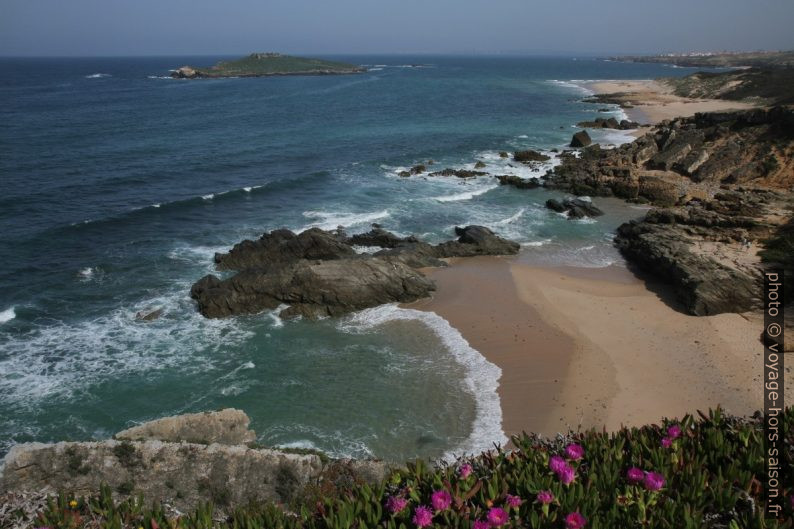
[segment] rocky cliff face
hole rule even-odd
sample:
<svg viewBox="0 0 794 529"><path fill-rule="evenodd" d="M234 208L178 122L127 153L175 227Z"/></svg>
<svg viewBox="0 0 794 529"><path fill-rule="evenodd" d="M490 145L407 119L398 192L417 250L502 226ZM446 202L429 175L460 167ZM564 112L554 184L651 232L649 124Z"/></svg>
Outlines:
<svg viewBox="0 0 794 529"><path fill-rule="evenodd" d="M789 191L794 185L794 110L778 107L767 110L760 109L742 112L707 113L660 123L653 131L628 144L609 150L594 146L583 150L580 158L568 153L563 157L563 163L545 176L545 186L582 195L615 196L626 199L650 202L665 206L684 203L694 196L703 197L711 195L723 185L763 186Z"/></svg>
<svg viewBox="0 0 794 529"><path fill-rule="evenodd" d="M288 230L276 230L265 234L257 241L242 241L228 253L215 255L218 268L239 270L233 277L223 280L213 275L205 276L193 285L191 293L203 315L212 318L272 310L288 304L279 312L282 317L304 316L310 318L339 315L391 302L410 302L430 295L435 289L435 284L416 269L428 266L444 266L443 258L482 255L505 255L518 253L519 245L496 236L491 230L478 226L455 228L459 239L432 246L413 237L401 238L377 227L370 232L349 237L341 231L325 231L315 228L296 234ZM357 254L352 246L381 247L374 254Z"/></svg>
<svg viewBox="0 0 794 529"><path fill-rule="evenodd" d="M195 414L165 418L138 426L117 434L116 439L96 442L63 442L55 444L28 443L15 446L6 456L0 469L0 498L36 497L64 490L80 495L96 494L101 485L107 485L119 499L140 494L148 498L156 498L170 510L185 512L191 510L201 502L212 501L225 511L254 502L273 502L288 504L305 492L307 488L323 484L330 486L359 482L378 483L386 477L391 466L377 461L331 460L319 454L302 454L252 447L246 444L255 434L248 429L249 418L241 411L228 409L219 412Z"/></svg>
<svg viewBox="0 0 794 529"><path fill-rule="evenodd" d="M649 212L644 220L625 224L619 228L615 243L630 263L673 286L676 295L684 310L697 316L756 309L760 304L762 262L758 253L765 239L772 237L791 216L791 192L794 188L794 110L779 107L766 110L698 114L693 117L662 122L649 133L628 144L609 150L594 146L583 150L579 157L566 153L561 164L544 177L544 185L580 195L615 196L637 202L650 203L665 208Z"/></svg>

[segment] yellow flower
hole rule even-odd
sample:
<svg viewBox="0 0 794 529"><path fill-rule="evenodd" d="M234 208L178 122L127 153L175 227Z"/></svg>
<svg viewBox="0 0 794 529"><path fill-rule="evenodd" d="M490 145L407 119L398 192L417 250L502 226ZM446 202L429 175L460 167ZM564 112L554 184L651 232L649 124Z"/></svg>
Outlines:
<svg viewBox="0 0 794 529"><path fill-rule="evenodd" d="M74 509L75 508L78 506L78 502L76 500L72 500L69 502L69 506Z"/></svg>

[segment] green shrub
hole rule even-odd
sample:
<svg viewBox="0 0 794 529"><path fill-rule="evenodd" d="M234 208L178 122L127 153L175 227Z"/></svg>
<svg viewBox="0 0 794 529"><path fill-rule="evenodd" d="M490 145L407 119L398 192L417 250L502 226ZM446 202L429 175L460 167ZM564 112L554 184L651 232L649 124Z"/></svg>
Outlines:
<svg viewBox="0 0 794 529"><path fill-rule="evenodd" d="M621 430L613 433L590 431L545 439L526 434L513 438L514 450L497 450L451 464L434 467L417 460L376 486L344 481L345 489L332 488L289 511L272 504L253 504L231 511L227 517L218 517L211 503L198 506L192 514L169 519L157 504L145 509L141 497L114 503L106 486L93 498L75 500L63 494L53 499L40 515L40 525L58 529L83 527L165 529L194 529L216 527L235 529L284 528L369 528L399 529L416 527L424 514L435 527L485 528L491 520L490 527L520 527L558 529L586 520L586 529L660 528L669 529L708 528L762 528L792 529L791 487L786 493L785 510L779 520L764 521L764 451L760 419L739 419L725 415L719 409L696 418L687 415L681 421ZM794 407L787 408L784 417L788 451L784 460L790 478L794 477L791 452L794 446Z"/></svg>

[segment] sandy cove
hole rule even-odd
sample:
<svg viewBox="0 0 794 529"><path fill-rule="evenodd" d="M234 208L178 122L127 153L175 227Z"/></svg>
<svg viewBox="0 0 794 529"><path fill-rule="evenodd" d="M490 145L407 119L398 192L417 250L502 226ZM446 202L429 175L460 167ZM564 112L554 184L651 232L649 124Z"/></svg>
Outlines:
<svg viewBox="0 0 794 529"><path fill-rule="evenodd" d="M634 107L624 109L630 119L643 124L653 124L666 119L691 116L698 112L708 112L734 110L740 110L754 108L753 104L736 101L713 99L697 99L681 97L674 95L671 88L657 81L651 80L616 80L612 81L598 81L581 85L597 94L622 94L621 98Z"/></svg>
<svg viewBox="0 0 794 529"><path fill-rule="evenodd" d="M542 268L525 265L515 258L481 257L455 261L449 268L426 270L439 286L435 297L409 305L413 308L436 312L458 329L470 344L503 370L499 390L503 413L503 428L509 436L525 430L550 435L566 430L592 427L613 430L623 426L658 422L663 417L677 417L719 405L737 415L749 415L762 406L760 379L763 348L758 338L762 325L760 315L725 314L705 317L690 316L676 310L663 300L664 290L658 285L644 283L622 266L593 269L564 267Z"/></svg>

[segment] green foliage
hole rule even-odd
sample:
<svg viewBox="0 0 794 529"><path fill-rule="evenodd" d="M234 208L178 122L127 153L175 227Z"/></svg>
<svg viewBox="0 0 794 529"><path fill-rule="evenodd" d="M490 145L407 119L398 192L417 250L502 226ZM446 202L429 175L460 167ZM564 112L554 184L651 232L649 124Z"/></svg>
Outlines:
<svg viewBox="0 0 794 529"><path fill-rule="evenodd" d="M208 77L258 76L267 75L285 75L303 73L350 73L361 70L353 64L340 62L267 53L255 53L237 60L220 62L211 68L196 68L202 75Z"/></svg>
<svg viewBox="0 0 794 529"><path fill-rule="evenodd" d="M123 466L130 469L136 467L140 462L140 455L133 444L128 441L123 441L114 446L113 451L114 454L122 465Z"/></svg>
<svg viewBox="0 0 794 529"><path fill-rule="evenodd" d="M727 417L720 409L695 417L687 416L679 422L681 435L668 434L669 422L610 433L589 431L549 440L526 434L513 438L514 450L497 450L451 465L432 467L419 460L392 474L385 482L374 487L346 476L343 468L329 488L315 488L299 502L289 505L253 504L230 511L226 517L219 516L212 503L203 504L187 515L168 518L158 504L146 509L141 498L114 503L107 486L94 498L80 498L70 507L71 496L61 494L40 514L40 525L58 529L75 529L79 527L171 529L357 528L407 529L415 527L412 517L418 505L430 506L433 491L446 490L452 495L452 507L433 513L433 527L471 528L475 520L484 520L492 507L507 510L510 519L503 527L562 529L567 515L578 510L587 520L586 529L637 528L792 529L791 489L785 492L785 509L779 520L764 520L765 493L761 485L764 471L764 450L760 422ZM585 450L583 459L566 461L577 472L574 481L567 486L548 468L552 455L565 455L565 446L575 442ZM661 474L666 481L659 491L628 480L627 470L632 467ZM786 408L783 427L788 434L788 476L794 476L790 450L794 444L794 407ZM387 507L388 498L407 499L407 507L394 514ZM535 500L539 491L550 491L555 499L546 506ZM508 494L524 500L516 507L508 506ZM460 470L465 463L472 466L470 475L464 476Z"/></svg>

